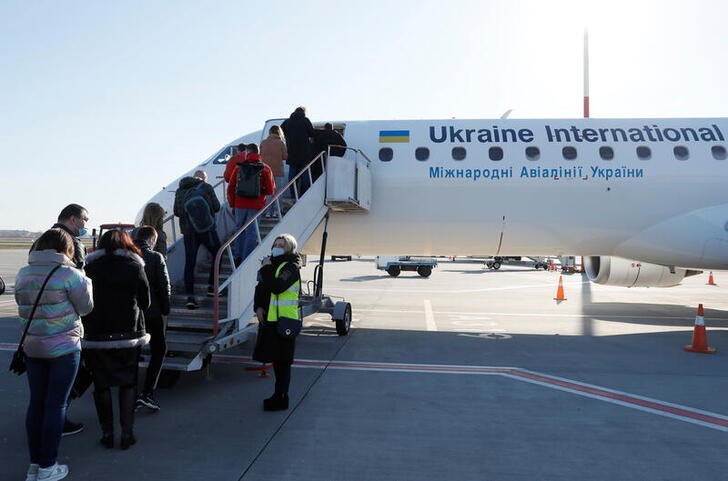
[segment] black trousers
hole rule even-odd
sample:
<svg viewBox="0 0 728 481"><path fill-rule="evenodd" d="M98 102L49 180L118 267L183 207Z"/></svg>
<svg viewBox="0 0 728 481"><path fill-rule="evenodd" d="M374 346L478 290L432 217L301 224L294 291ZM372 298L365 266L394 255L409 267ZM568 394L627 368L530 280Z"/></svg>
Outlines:
<svg viewBox="0 0 728 481"><path fill-rule="evenodd" d="M188 296L194 295L194 273L196 265L197 253L200 245L206 247L214 259L221 244L215 227L209 231L204 233L197 233L192 230L184 233L183 241L185 248L185 260L184 277L185 291ZM213 284L214 266L214 262L211 262L210 271L208 281L209 286Z"/></svg>
<svg viewBox="0 0 728 481"><path fill-rule="evenodd" d="M287 395L289 388L291 376L291 364L285 363L273 363L275 378L275 394L280 395Z"/></svg>
<svg viewBox="0 0 728 481"><path fill-rule="evenodd" d="M152 317L145 319L147 331L151 337L149 344L151 354L145 377L143 392L144 395L152 395L155 391L162 368L163 362L167 351L166 338L166 320L162 317Z"/></svg>

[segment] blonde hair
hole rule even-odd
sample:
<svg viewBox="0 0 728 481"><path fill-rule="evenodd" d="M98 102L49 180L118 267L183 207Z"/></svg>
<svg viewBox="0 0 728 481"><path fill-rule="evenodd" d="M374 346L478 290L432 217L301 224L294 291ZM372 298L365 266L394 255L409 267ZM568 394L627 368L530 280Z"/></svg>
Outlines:
<svg viewBox="0 0 728 481"><path fill-rule="evenodd" d="M148 225L146 226L151 226L158 231L163 231L163 226L165 211L161 205L157 203L149 203L145 206L140 223L141 226Z"/></svg>
<svg viewBox="0 0 728 481"><path fill-rule="evenodd" d="M284 134L281 128L277 125L272 125L269 130L269 134L276 135L280 137L282 139L284 138Z"/></svg>
<svg viewBox="0 0 728 481"><path fill-rule="evenodd" d="M285 245L285 254L292 254L297 253L297 248L298 246L295 237L288 233L284 233L276 237L275 241L276 240L280 239L284 241Z"/></svg>

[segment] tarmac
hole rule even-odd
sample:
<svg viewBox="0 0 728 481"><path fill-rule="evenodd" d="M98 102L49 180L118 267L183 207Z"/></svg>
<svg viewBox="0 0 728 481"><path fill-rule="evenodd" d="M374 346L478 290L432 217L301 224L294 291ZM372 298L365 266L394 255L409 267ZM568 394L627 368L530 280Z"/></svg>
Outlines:
<svg viewBox="0 0 728 481"><path fill-rule="evenodd" d="M595 285L580 274L562 276L566 301L555 301L559 273L533 270L527 262L506 264L496 272L471 259L442 260L429 279L406 271L395 279L376 269L372 259L355 259L350 262L326 262L324 291L352 302L353 320L350 335L339 337L327 315L310 316L298 341L291 388L291 410L271 413L262 411L262 400L273 391L273 380L251 370L250 347L244 346L217 355L209 370L185 374L174 387L157 391L161 412L138 411L135 426L138 443L127 451L104 449L98 442L100 433L90 392L70 406L69 417L87 426L82 433L62 439L59 462L70 464L69 480L429 480L728 480L728 272L714 272L716 286L706 285L709 273L689 278L676 288L632 289ZM28 397L27 381L4 370L0 376L0 480L23 480L28 461L23 421ZM0 273L10 290L0 298L0 358L6 367L19 337L12 293L15 272L25 261L26 251L0 250ZM709 345L718 349L712 356L683 351L690 342L698 303L704 303ZM303 270L303 278L312 279L311 263Z"/></svg>

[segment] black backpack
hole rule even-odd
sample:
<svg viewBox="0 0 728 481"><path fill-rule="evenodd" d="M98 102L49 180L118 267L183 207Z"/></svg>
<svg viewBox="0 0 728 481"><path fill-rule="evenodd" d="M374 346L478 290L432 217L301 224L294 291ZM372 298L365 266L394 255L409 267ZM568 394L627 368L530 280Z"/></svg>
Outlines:
<svg viewBox="0 0 728 481"><path fill-rule="evenodd" d="M198 233L204 233L210 231L215 225L215 218L209 203L202 190L205 184L201 182L198 186L188 192L183 203L183 209L187 219L194 230Z"/></svg>
<svg viewBox="0 0 728 481"><path fill-rule="evenodd" d="M264 168L264 163L254 163L246 162L244 163L238 164L237 179L235 192L236 196L247 198L258 198L263 194L261 189L262 177L262 172Z"/></svg>

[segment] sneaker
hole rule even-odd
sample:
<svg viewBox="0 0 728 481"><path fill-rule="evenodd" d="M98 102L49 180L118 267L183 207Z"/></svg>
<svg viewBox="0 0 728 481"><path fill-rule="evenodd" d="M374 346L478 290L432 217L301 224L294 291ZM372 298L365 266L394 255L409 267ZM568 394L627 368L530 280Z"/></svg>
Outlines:
<svg viewBox="0 0 728 481"><path fill-rule="evenodd" d="M26 481L36 481L38 477L39 464L30 464L26 475Z"/></svg>
<svg viewBox="0 0 728 481"><path fill-rule="evenodd" d="M194 297L188 297L187 299L186 308L191 310L198 309L199 306L198 305Z"/></svg>
<svg viewBox="0 0 728 481"><path fill-rule="evenodd" d="M160 406L152 396L152 395L147 394L139 397L136 403L140 403L144 406L153 411L157 412L160 410Z"/></svg>
<svg viewBox="0 0 728 481"><path fill-rule="evenodd" d="M66 418L63 428L62 436L67 436L79 433L84 429L84 425L81 423L75 423Z"/></svg>
<svg viewBox="0 0 728 481"><path fill-rule="evenodd" d="M59 465L57 463L47 468L39 468L37 478L38 481L56 481L60 480L64 478L69 474L69 470L67 465Z"/></svg>

